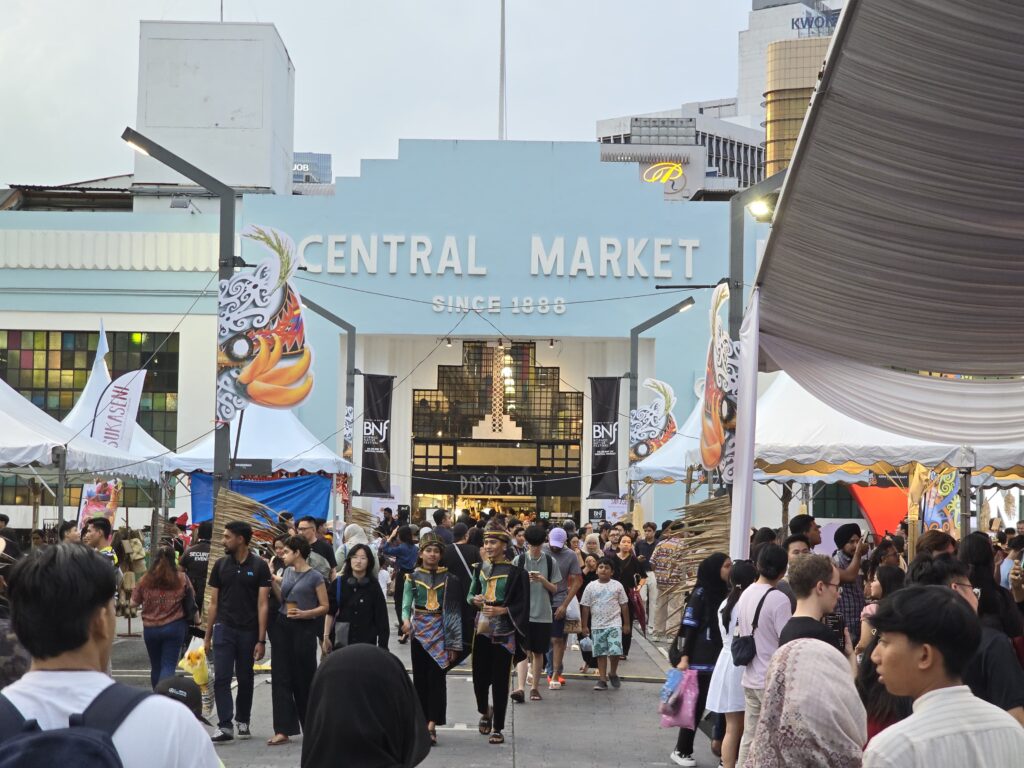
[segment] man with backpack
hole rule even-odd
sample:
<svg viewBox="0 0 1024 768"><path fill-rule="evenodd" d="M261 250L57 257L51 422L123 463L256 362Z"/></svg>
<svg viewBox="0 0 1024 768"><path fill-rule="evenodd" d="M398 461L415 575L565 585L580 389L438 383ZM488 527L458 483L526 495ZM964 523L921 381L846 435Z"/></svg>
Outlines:
<svg viewBox="0 0 1024 768"><path fill-rule="evenodd" d="M10 569L7 578L14 633L32 656L32 670L0 692L0 767L61 765L88 768L216 768L221 765L204 730L187 708L167 698L111 681L107 674L115 632L115 574L108 561L94 550L71 542L35 550Z"/></svg>
<svg viewBox="0 0 1024 768"><path fill-rule="evenodd" d="M538 687L544 664L545 655L550 647L553 621L552 598L562 577L558 564L551 555L542 549L546 536L544 528L538 525L530 525L524 533L528 548L526 553L515 557L514 564L526 570L529 578L530 592L529 624L525 643L530 658L517 666L518 685L511 698L521 704L525 697L525 687L528 663L532 674L530 701L540 701L541 697Z"/></svg>

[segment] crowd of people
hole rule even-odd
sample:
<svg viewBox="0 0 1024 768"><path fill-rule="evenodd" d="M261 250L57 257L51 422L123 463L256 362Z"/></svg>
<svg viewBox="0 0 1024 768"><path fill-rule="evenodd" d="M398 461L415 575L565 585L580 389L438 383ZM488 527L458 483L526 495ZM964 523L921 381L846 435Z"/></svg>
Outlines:
<svg viewBox="0 0 1024 768"><path fill-rule="evenodd" d="M822 528L808 514L792 518L786 536L766 528L753 533L750 560L732 560L724 553L706 553L683 603L676 589L686 536L664 535L650 522L637 535L627 523L575 526L494 514L479 520L441 510L419 531L387 511L374 532L352 524L332 543L321 520L283 516L273 542L255 542L249 523L228 522L221 541L225 553L209 569L211 526L203 523L190 545L164 540L130 596L141 611L153 687L161 698L113 682L110 677L118 571L109 523L101 518L62 530L60 544L33 548L27 555L0 530L0 742L27 755L45 755L55 744L83 740L79 726L99 730L125 766L154 764L149 755L161 754L161 765L220 766L214 746L251 737L255 663L272 653L272 748L302 734L302 766L334 766L334 746L344 744L353 765L415 765L428 753L448 719L447 672L468 661L481 734L491 746L504 744L509 702L539 702L565 685L565 649L575 639L597 696L620 687L619 665L630 653L630 639L652 614L652 631L668 639L670 664L697 674L696 724L712 719L712 748L723 766L864 766L997 764L1024 749L1024 535L974 532L960 541L941 531L925 532L909 560L903 535L868 542L854 523L836 529L831 556L818 554ZM174 667L199 626L212 667L216 722L211 736L201 727L202 703ZM670 758L675 765L696 767L695 728L680 728ZM411 677L389 649L392 634L410 650Z"/></svg>
<svg viewBox="0 0 1024 768"><path fill-rule="evenodd" d="M792 519L786 539L770 528L754 532L750 560L732 562L724 553L709 554L700 565L670 657L678 669L696 671L699 685L698 718L706 711L715 718L714 743L724 767L803 766L878 767L952 765L993 765L1013 759L1024 747L1024 627L1024 583L1020 562L1024 537L995 538L977 531L958 541L947 533L931 529L918 538L914 557L907 563L903 535L886 536L877 543L864 541L859 526L845 523L835 531L832 556L813 553L821 543L821 528L812 516L800 515ZM695 766L692 731L682 728L671 761L680 766Z"/></svg>

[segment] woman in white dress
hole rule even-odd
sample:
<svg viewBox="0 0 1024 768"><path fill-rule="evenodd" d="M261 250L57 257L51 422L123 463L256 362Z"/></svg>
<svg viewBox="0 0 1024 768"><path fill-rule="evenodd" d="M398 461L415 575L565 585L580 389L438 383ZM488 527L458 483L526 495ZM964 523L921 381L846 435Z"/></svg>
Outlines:
<svg viewBox="0 0 1024 768"><path fill-rule="evenodd" d="M731 643L736 629L738 614L734 609L743 591L758 579L756 569L750 561L736 560L733 564L729 577L730 593L717 612L723 645L712 676L706 705L708 710L724 715L727 724L722 745L722 762L725 768L736 768L739 746L743 731L745 702L742 681L744 667L734 666L731 654Z"/></svg>

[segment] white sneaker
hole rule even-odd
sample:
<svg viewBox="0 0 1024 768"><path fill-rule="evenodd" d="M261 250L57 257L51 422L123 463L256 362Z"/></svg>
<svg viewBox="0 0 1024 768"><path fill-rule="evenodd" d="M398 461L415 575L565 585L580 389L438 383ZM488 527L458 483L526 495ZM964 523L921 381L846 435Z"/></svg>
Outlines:
<svg viewBox="0 0 1024 768"><path fill-rule="evenodd" d="M684 768L697 768L697 761L690 755L682 755L677 751L670 754L670 760L677 765L681 766Z"/></svg>

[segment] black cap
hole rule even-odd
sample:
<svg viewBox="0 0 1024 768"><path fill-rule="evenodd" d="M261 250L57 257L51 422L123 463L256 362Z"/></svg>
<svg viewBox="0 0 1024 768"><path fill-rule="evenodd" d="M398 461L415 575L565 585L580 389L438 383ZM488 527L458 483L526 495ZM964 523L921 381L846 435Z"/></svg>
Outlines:
<svg viewBox="0 0 1024 768"><path fill-rule="evenodd" d="M168 697L185 705L199 721L207 725L211 725L202 715L202 695L199 686L189 677L178 675L163 679L156 685L154 692Z"/></svg>

